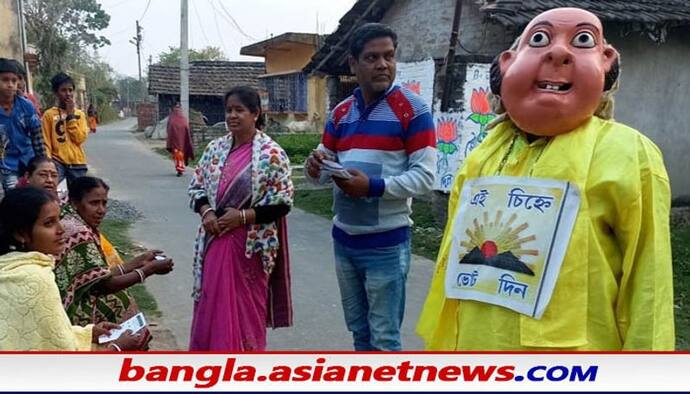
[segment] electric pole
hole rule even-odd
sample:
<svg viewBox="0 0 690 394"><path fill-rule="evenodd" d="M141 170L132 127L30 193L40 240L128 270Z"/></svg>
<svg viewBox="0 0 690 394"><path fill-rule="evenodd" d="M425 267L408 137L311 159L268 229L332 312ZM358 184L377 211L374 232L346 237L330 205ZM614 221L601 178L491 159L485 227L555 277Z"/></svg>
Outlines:
<svg viewBox="0 0 690 394"><path fill-rule="evenodd" d="M143 30L139 24L138 19L136 22L136 35L129 42L136 46L137 50L138 62L138 72L139 80L140 84L142 81L141 66L141 54L140 56L141 51L140 50L142 38L141 32Z"/></svg>
<svg viewBox="0 0 690 394"><path fill-rule="evenodd" d="M182 110L188 121L189 121L189 69L188 46L188 0L181 0L181 22L180 53L180 102Z"/></svg>

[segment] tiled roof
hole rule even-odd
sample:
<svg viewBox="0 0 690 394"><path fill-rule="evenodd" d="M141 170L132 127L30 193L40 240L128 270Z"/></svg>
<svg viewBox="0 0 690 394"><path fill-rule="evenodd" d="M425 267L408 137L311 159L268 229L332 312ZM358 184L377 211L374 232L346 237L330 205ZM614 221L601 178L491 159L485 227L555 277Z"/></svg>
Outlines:
<svg viewBox="0 0 690 394"><path fill-rule="evenodd" d="M235 86L246 85L256 88L258 87L258 77L265 73L265 67L263 62L202 61L190 62L190 74L189 81L190 95L221 96L231 88ZM179 94L180 88L180 71L178 66L166 66L154 64L149 67L148 77L150 94Z"/></svg>
<svg viewBox="0 0 690 394"><path fill-rule="evenodd" d="M487 13L489 18L507 26L518 26L525 25L534 17L544 11L558 7L576 7L586 9L592 12L604 21L619 23L637 23L657 25L690 25L690 1L686 0L485 0L481 10Z"/></svg>

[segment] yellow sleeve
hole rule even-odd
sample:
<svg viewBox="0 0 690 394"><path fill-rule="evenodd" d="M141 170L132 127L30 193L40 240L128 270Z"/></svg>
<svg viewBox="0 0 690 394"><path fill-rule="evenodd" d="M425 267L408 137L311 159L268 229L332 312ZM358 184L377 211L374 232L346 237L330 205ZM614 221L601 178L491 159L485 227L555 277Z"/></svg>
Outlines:
<svg viewBox="0 0 690 394"><path fill-rule="evenodd" d="M75 112L75 115L80 117L71 120L67 122L67 132L71 141L76 145L80 145L84 143L87 139L89 130L86 117L83 112L79 111L80 112Z"/></svg>
<svg viewBox="0 0 690 394"><path fill-rule="evenodd" d="M56 282L51 271L40 270L32 276L32 280L41 284L41 290L39 304L42 308L34 310L34 317L37 321L37 335L43 339L35 344L35 350L45 350L86 351L91 350L93 324L85 327L73 326L65 312Z"/></svg>
<svg viewBox="0 0 690 394"><path fill-rule="evenodd" d="M92 346L93 324L90 324L84 327L80 326L72 326L72 331L74 335L75 341L76 346L78 351L92 351Z"/></svg>
<svg viewBox="0 0 690 394"><path fill-rule="evenodd" d="M669 182L660 152L651 142L643 138L639 155L639 182L635 179L634 185L638 187L637 199L619 208L618 223L614 229L623 255L622 274L616 308L617 322L623 343L623 350L674 350L675 344L673 305L673 282L669 220L671 196Z"/></svg>
<svg viewBox="0 0 690 394"><path fill-rule="evenodd" d="M454 350L456 346L457 330L457 321L456 314L459 300L445 298L445 278L447 263L452 241L452 230L460 195L467 173L465 164L457 175L449 198L448 217L437 259L436 268L432 278L431 285L416 327L416 332L424 341L426 350Z"/></svg>
<svg viewBox="0 0 690 394"><path fill-rule="evenodd" d="M47 110L42 117L41 126L42 131L46 157L51 158L52 156L52 142L53 126L52 112L49 110Z"/></svg>

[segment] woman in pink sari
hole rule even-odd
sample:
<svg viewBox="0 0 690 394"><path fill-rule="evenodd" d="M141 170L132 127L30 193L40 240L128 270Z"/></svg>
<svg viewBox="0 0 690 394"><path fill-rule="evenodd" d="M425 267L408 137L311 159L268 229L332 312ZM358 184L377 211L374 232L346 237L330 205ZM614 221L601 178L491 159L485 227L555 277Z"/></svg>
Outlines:
<svg viewBox="0 0 690 394"><path fill-rule="evenodd" d="M267 135L257 129L260 116L260 101L257 91L248 87L236 87L225 95L226 123L230 133L209 143L198 163L189 188L192 208L200 215L201 222L195 246L194 267L194 292L195 305L191 331L190 351L249 351L264 350L266 346L266 327L283 327L292 325L288 247L285 217L292 205L294 190L290 176L289 160L283 149Z"/></svg>

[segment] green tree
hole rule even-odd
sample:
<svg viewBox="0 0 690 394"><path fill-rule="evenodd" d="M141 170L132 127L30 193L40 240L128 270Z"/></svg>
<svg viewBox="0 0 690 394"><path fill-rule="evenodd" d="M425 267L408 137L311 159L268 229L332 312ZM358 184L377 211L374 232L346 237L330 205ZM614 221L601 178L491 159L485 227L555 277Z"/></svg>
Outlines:
<svg viewBox="0 0 690 394"><path fill-rule="evenodd" d="M189 51L189 61L217 61L228 60L223 52L220 48L212 46L208 46L199 50L191 49ZM173 66L179 65L180 59L180 47L170 47L167 51L163 52L158 55L158 63L162 65Z"/></svg>
<svg viewBox="0 0 690 394"><path fill-rule="evenodd" d="M110 44L109 39L97 33L109 25L110 17L96 0L24 0L24 9L28 42L36 47L39 57L39 69L34 86L45 99L50 96L49 80L57 71L71 69L88 62L84 57L88 57L84 49L89 47L96 49Z"/></svg>
<svg viewBox="0 0 690 394"><path fill-rule="evenodd" d="M126 76L117 79L116 83L119 96L120 107L123 108L127 107L134 110L134 104L144 100L147 88L147 81L144 77L141 83L137 78Z"/></svg>

